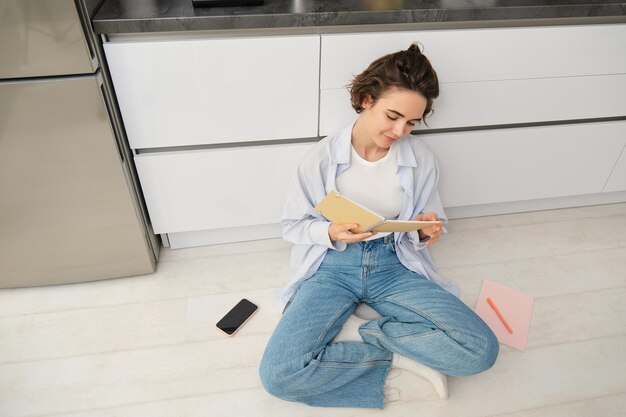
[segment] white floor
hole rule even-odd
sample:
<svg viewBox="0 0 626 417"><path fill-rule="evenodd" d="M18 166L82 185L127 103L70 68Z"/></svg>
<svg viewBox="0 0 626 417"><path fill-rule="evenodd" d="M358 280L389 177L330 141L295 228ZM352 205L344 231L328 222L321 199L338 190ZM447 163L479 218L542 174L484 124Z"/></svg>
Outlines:
<svg viewBox="0 0 626 417"><path fill-rule="evenodd" d="M101 417L130 416L238 416L398 416L443 417L498 416L521 417L568 416L625 416L626 408L626 204L609 205L457 220L449 222L450 233L431 251L443 274L460 282L464 301L473 308L482 280L486 278L526 292L536 297L527 352L519 352L504 346L494 368L482 374L464 378L450 378L450 399L440 400L428 384L418 378L403 374L396 379L402 391L400 401L387 405L386 410L320 409L274 399L263 391L256 372L264 346L280 316L269 303L272 291L286 280L289 245L277 239L163 252L156 274L82 284L0 291L0 417L45 416ZM261 305L258 313L235 337L224 337L214 327L215 321L243 296Z"/></svg>

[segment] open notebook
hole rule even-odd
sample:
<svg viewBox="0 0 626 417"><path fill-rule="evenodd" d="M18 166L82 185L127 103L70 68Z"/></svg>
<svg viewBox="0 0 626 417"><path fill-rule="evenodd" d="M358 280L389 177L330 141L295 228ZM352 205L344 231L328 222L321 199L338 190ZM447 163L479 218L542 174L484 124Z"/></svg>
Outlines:
<svg viewBox="0 0 626 417"><path fill-rule="evenodd" d="M360 226L350 230L354 233L359 233L371 231L384 232L405 232L416 231L423 228L443 223L440 221L415 221L389 220L362 206L345 196L335 191L331 191L325 198L316 205L315 209L327 219L336 224L356 223Z"/></svg>

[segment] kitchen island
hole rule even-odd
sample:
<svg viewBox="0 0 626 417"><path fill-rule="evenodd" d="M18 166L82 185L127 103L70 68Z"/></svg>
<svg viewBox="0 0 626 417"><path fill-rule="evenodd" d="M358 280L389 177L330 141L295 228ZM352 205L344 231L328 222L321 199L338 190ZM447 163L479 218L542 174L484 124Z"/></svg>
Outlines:
<svg viewBox="0 0 626 417"><path fill-rule="evenodd" d="M440 193L449 218L453 218L626 201L626 2L601 1L266 1L262 7L194 9L190 0L108 1L95 16L94 28L103 35L105 51L153 226L174 247L179 247L280 236L279 223L286 187L300 159L316 141L355 120L345 85L373 59L418 41L438 72L442 90L432 118L415 132L436 153L441 169Z"/></svg>

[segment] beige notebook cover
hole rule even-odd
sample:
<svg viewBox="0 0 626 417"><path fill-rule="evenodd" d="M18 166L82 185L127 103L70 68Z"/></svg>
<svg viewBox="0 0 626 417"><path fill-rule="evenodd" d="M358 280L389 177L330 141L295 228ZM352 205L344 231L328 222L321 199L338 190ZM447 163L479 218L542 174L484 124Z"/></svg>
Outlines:
<svg viewBox="0 0 626 417"><path fill-rule="evenodd" d="M354 233L360 233L374 230L380 232L407 232L414 231L437 224L441 224L441 221L415 221L385 220L384 217L377 214L335 191L331 191L325 198L316 205L315 210L332 222L336 224L356 223L360 226L350 230Z"/></svg>

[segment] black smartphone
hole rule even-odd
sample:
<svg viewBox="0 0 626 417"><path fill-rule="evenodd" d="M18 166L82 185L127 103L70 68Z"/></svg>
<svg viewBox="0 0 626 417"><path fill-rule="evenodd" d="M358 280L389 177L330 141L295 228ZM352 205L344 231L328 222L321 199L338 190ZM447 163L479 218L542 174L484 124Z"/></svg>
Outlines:
<svg viewBox="0 0 626 417"><path fill-rule="evenodd" d="M216 326L225 333L230 336L234 335L250 318L258 309L258 306L246 299L242 299L239 303L234 306L224 317L217 322Z"/></svg>

